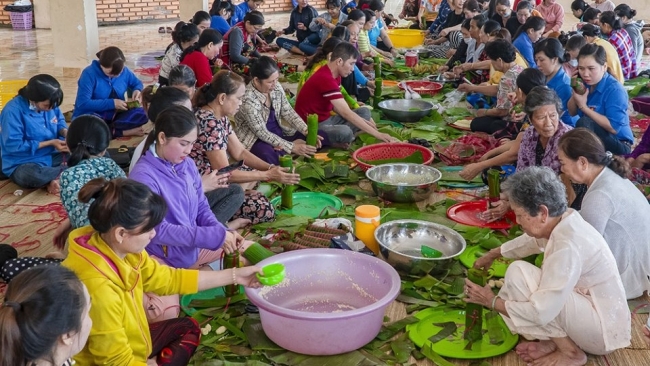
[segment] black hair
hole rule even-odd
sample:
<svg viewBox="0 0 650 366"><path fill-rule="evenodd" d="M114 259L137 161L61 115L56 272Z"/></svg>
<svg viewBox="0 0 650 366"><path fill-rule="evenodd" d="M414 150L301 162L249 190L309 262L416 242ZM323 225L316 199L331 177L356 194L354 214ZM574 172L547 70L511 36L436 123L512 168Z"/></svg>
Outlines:
<svg viewBox="0 0 650 366"><path fill-rule="evenodd" d="M530 1L524 0L526 1L521 1L518 3L515 11L517 11L527 9L532 12L533 8L534 8L532 3Z"/></svg>
<svg viewBox="0 0 650 366"><path fill-rule="evenodd" d="M461 27L467 30L471 29L470 28L471 22L472 19L464 19L462 23L461 22Z"/></svg>
<svg viewBox="0 0 650 366"><path fill-rule="evenodd" d="M571 10L575 10L575 11L579 10L583 12L584 13L590 6L588 3L583 0L574 0L571 4L570 6Z"/></svg>
<svg viewBox="0 0 650 366"><path fill-rule="evenodd" d="M167 212L167 204L161 196L155 193L146 185L131 179L121 178L107 180L102 177L91 180L82 187L78 194L79 202L91 204L88 210L88 218L93 229L102 234L109 232L113 227L122 227L129 231L138 230L137 234L149 232L162 222ZM193 116L192 112L183 107L170 107L170 110L177 108L181 109Z"/></svg>
<svg viewBox="0 0 650 366"><path fill-rule="evenodd" d="M468 0L463 4L463 8L462 9L476 13L481 11L481 8L479 4L476 0Z"/></svg>
<svg viewBox="0 0 650 366"><path fill-rule="evenodd" d="M374 11L368 9L364 9L363 12L365 16L365 21L366 23L370 21L374 17L376 18Z"/></svg>
<svg viewBox="0 0 650 366"><path fill-rule="evenodd" d="M511 7L511 3L510 0L497 0L495 4L495 9L496 7L496 5L501 5L509 7Z"/></svg>
<svg viewBox="0 0 650 366"><path fill-rule="evenodd" d="M165 137L170 138L177 137L177 138L185 136L193 130L198 131L198 124L193 112L185 107L178 105L172 105L160 112L154 122L154 130L146 138L143 151L147 152L154 142L158 138L161 133L164 133Z"/></svg>
<svg viewBox="0 0 650 366"><path fill-rule="evenodd" d="M109 128L105 121L98 117L93 115L80 115L71 122L66 138L66 143L70 151L70 156L68 160L68 166L71 167L76 165L83 160L99 155L107 149L111 140L111 133Z"/></svg>
<svg viewBox="0 0 650 366"><path fill-rule="evenodd" d="M534 55L541 52L547 57L551 59L553 58L557 58L560 64L566 62L565 57L565 51L561 44L559 40L555 38L548 38L542 40L534 45Z"/></svg>
<svg viewBox="0 0 650 366"><path fill-rule="evenodd" d="M184 50L181 56L180 61L182 61L186 56L195 51L200 51L201 48L207 46L211 43L216 46L223 41L223 37L217 30L209 28L204 30L199 37L198 42Z"/></svg>
<svg viewBox="0 0 650 366"><path fill-rule="evenodd" d="M117 47L111 46L99 51L96 55L98 57L100 65L106 68L110 68L111 70L110 74L114 76L119 75L122 71L124 67L125 61L125 57L122 51Z"/></svg>
<svg viewBox="0 0 650 366"><path fill-rule="evenodd" d="M267 56L263 56L252 60L249 64L249 74L252 78L256 78L260 80L265 80L269 78L274 72L279 72L279 68L276 61L274 61L271 57Z"/></svg>
<svg viewBox="0 0 650 366"><path fill-rule="evenodd" d="M190 21L192 23L198 26L200 24L205 21L211 21L211 17L209 13L201 10L196 12Z"/></svg>
<svg viewBox="0 0 650 366"><path fill-rule="evenodd" d="M514 46L509 42L505 40L501 39L497 39L493 41L486 44L485 49L486 54L491 60L495 61L500 58L506 63L511 63L515 61L516 57L516 50Z"/></svg>
<svg viewBox="0 0 650 366"><path fill-rule="evenodd" d="M496 21L491 19L486 21L482 28L485 34L492 36L502 28L498 21Z"/></svg>
<svg viewBox="0 0 650 366"><path fill-rule="evenodd" d="M375 11L383 11L384 9L384 4L382 0L371 0L368 5L368 8L374 12Z"/></svg>
<svg viewBox="0 0 650 366"><path fill-rule="evenodd" d="M341 0L327 0L325 4L325 8L327 9L331 7L336 8L340 8L342 7L342 3Z"/></svg>
<svg viewBox="0 0 650 366"><path fill-rule="evenodd" d="M16 249L12 246L8 244L0 244L0 268L4 266L5 263L9 260L14 259L18 257L18 253Z"/></svg>
<svg viewBox="0 0 650 366"><path fill-rule="evenodd" d="M626 4L620 4L614 8L614 11L618 17L625 17L629 20L633 18L637 15L637 11Z"/></svg>
<svg viewBox="0 0 650 366"><path fill-rule="evenodd" d="M181 105L189 100L189 96L183 90L170 86L165 87L160 87L153 95L147 111L147 115L150 121L156 121L159 114L164 110L174 105Z"/></svg>
<svg viewBox="0 0 650 366"><path fill-rule="evenodd" d="M172 38L173 42L177 44L180 48L183 43L189 42L198 37L200 33L198 27L192 23L187 23L182 21L177 23L173 32L172 33Z"/></svg>
<svg viewBox="0 0 650 366"><path fill-rule="evenodd" d="M332 52L330 58L330 62L341 58L344 62L354 58L355 60L359 58L360 54L356 47L351 44L347 42L342 42L335 46Z"/></svg>
<svg viewBox="0 0 650 366"><path fill-rule="evenodd" d="M44 265L34 267L17 275L8 285L4 300L4 304L0 305L0 345L2 349L0 360L0 365L25 365L30 364L39 359L48 359L53 363L55 348L61 336L81 331L84 311L88 305L85 297L83 284L71 269L61 266L48 266Z"/></svg>
<svg viewBox="0 0 650 366"><path fill-rule="evenodd" d="M535 31L543 30L546 26L546 22L542 17L532 16L527 19L525 23L521 25L513 37L512 36L513 40L518 38L522 33L526 33L529 29L533 29Z"/></svg>
<svg viewBox="0 0 650 366"><path fill-rule="evenodd" d="M581 35L579 34L575 34L568 39L565 48L568 51L578 50L582 48L586 43L586 42L585 38Z"/></svg>
<svg viewBox="0 0 650 366"><path fill-rule="evenodd" d="M244 23L248 22L251 24L249 25L257 26L264 25L265 23L265 19L263 15L260 11L255 10L250 12L246 14L243 20Z"/></svg>
<svg viewBox="0 0 650 366"><path fill-rule="evenodd" d="M309 70L315 65L324 60L326 60L329 54L333 53L334 50L340 43L345 42L341 39L336 37L330 37L324 42L322 46L317 49L315 53L309 61L305 69Z"/></svg>
<svg viewBox="0 0 650 366"><path fill-rule="evenodd" d="M182 85L188 87L194 87L196 83L196 77L194 71L188 66L183 64L179 64L171 69L168 76L168 85L171 86Z"/></svg>
<svg viewBox="0 0 650 366"><path fill-rule="evenodd" d="M535 68L526 68L519 74L516 80L516 84L518 88L522 90L525 95L528 95L534 87L546 85L546 77L539 69Z"/></svg>
<svg viewBox="0 0 650 366"><path fill-rule="evenodd" d="M496 0L489 0L488 7L486 14L489 19L492 19L496 14Z"/></svg>
<svg viewBox="0 0 650 366"><path fill-rule="evenodd" d="M338 25L332 30L331 35L331 37L336 38L338 38L344 41L349 42L350 38L350 33L347 27L342 25Z"/></svg>
<svg viewBox="0 0 650 366"><path fill-rule="evenodd" d="M599 26L592 24L588 23L590 24L584 24L581 30L583 37L585 36L594 37L600 37L601 33L601 30Z"/></svg>
<svg viewBox="0 0 650 366"><path fill-rule="evenodd" d="M53 76L46 74L39 74L30 78L26 86L19 89L18 94L29 101L37 103L47 101L50 103L50 108L54 109L60 106L63 100L63 92L60 84Z"/></svg>
<svg viewBox="0 0 650 366"><path fill-rule="evenodd" d="M584 57L592 56L598 64L602 66L606 65L607 59L606 52L603 47L595 44L587 44L581 48L579 54L577 58L579 60Z"/></svg>
<svg viewBox="0 0 650 366"><path fill-rule="evenodd" d="M482 14L478 14L471 19L471 21L473 20L476 24L477 28L481 29L484 25L488 19Z"/></svg>
<svg viewBox="0 0 650 366"><path fill-rule="evenodd" d="M213 3L209 13L212 16L220 16L220 12L224 10L232 14L234 10L234 6L228 1L224 0L215 0Z"/></svg>
<svg viewBox="0 0 650 366"><path fill-rule="evenodd" d="M599 15L601 12L600 10L596 8L591 7L584 11L582 19L583 19L583 22L589 23L594 20L598 19Z"/></svg>
<svg viewBox="0 0 650 366"><path fill-rule="evenodd" d="M622 29L624 25L621 19L617 17L616 13L613 11L606 11L602 13L601 14L599 19L601 24L605 24L609 25L612 29L613 30L618 30Z"/></svg>
<svg viewBox="0 0 650 366"><path fill-rule="evenodd" d="M616 156L606 150L601 140L595 133L588 129L584 128L576 128L567 132L560 138L558 147L567 157L573 161L577 161L580 157L584 157L590 164L607 167L626 180L632 170L624 157L620 156Z"/></svg>
<svg viewBox="0 0 650 366"><path fill-rule="evenodd" d="M215 100L220 94L232 95L238 90L240 86L244 84L244 79L239 75L231 71L221 70L214 75L210 83L208 83L197 89L194 95L192 103L194 108L199 108L204 106Z"/></svg>
<svg viewBox="0 0 650 366"><path fill-rule="evenodd" d="M353 9L348 15L347 20L357 21L361 19L366 17L363 11L359 9Z"/></svg>

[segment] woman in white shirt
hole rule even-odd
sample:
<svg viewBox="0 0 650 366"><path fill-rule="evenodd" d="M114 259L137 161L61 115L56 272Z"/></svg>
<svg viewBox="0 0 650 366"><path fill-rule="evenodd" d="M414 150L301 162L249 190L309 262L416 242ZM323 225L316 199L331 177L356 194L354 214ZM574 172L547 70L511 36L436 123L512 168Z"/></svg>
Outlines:
<svg viewBox="0 0 650 366"><path fill-rule="evenodd" d="M630 168L624 158L613 155L605 149L602 143L594 133L584 128L578 128L563 135L559 144L558 153L563 173L575 183L586 184L588 188L583 200L580 213L586 221L602 234L614 255L628 300L641 296L645 290L650 290L650 282L648 278L650 271L650 206L642 193L627 178Z"/></svg>
<svg viewBox="0 0 650 366"><path fill-rule="evenodd" d="M465 302L480 304L498 311L511 331L531 340L536 339L540 342L521 342L515 350L524 362L537 365L583 365L588 361L585 352L602 356L631 343L631 317L614 257L602 236L574 210L568 209L565 188L554 171L545 167L530 167L511 176L502 185L502 198L508 199L525 234L490 251L476 261L475 268L489 268L493 261L501 257L517 259L544 252L544 262L540 268L524 261L514 261L505 274L505 283L496 297L489 286L481 287L466 279Z"/></svg>

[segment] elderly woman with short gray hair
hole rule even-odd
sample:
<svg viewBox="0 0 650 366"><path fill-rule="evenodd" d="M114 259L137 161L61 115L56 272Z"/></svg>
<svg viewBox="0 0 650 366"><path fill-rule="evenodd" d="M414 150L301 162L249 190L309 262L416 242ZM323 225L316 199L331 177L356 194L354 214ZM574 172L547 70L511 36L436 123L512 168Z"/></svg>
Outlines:
<svg viewBox="0 0 650 366"><path fill-rule="evenodd" d="M606 354L629 345L631 336L631 318L622 284L613 255L603 237L573 209L567 209L565 188L555 172L547 167L530 167L515 174L502 184L502 197L509 201L525 234L490 251L476 261L475 267L487 269L499 257L518 259L544 252L544 259L541 269L525 261L517 260L510 265L505 276L505 284L496 297L489 286L481 287L467 280L465 290L466 302L479 304L499 312L511 331L536 342L522 342L515 349L521 358L530 365L583 365L588 361L585 352L598 355Z"/></svg>

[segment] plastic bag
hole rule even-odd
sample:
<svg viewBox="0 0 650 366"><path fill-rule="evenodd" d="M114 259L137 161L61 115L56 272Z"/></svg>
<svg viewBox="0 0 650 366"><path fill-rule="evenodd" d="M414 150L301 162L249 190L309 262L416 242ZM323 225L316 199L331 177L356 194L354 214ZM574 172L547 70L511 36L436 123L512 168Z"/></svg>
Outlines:
<svg viewBox="0 0 650 366"><path fill-rule="evenodd" d="M466 93L458 90L455 90L449 93L448 93L445 99L442 103L441 105L441 109L444 110L449 108L456 107L459 102L466 96Z"/></svg>
<svg viewBox="0 0 650 366"><path fill-rule="evenodd" d="M33 10L33 5L29 4L31 5L7 5L4 7L4 11L21 13L30 12Z"/></svg>

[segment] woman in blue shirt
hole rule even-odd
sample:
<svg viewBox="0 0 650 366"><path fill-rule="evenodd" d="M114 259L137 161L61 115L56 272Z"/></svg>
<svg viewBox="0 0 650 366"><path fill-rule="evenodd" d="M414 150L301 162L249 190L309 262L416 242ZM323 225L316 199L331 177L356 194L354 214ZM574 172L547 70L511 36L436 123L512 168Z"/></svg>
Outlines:
<svg viewBox="0 0 650 366"><path fill-rule="evenodd" d="M84 69L78 82L78 89L74 107L73 118L86 114L93 114L99 116L111 127L113 138L132 135L141 136L145 134L141 127L149 120L141 107L129 108L127 98L130 94L132 100L141 101L141 91L143 87L142 83L129 68L125 66L125 56L118 47L108 47L97 53L98 60L94 60L91 65Z"/></svg>
<svg viewBox="0 0 650 366"><path fill-rule="evenodd" d="M227 33L231 26L228 20L232 17L234 7L230 2L226 1L221 1L215 9L213 14L211 14L211 21L210 28L214 29L221 33L222 36Z"/></svg>
<svg viewBox="0 0 650 366"><path fill-rule="evenodd" d="M583 96L574 91L572 96L568 103L568 109L571 115L576 115L580 117L575 127L584 127L593 131L602 141L607 151L617 155L629 154L634 140L629 122L627 93L622 84L607 72L606 53L603 47L595 44L587 44L581 48L578 58L578 70L581 78L587 88Z"/></svg>
<svg viewBox="0 0 650 366"><path fill-rule="evenodd" d="M541 37L544 31L546 24L545 20L541 17L531 16L518 30L513 37L513 44L528 63L529 67L536 67L534 56L534 45Z"/></svg>
<svg viewBox="0 0 650 366"><path fill-rule="evenodd" d="M67 127L64 117L59 108L63 99L63 92L58 81L50 75L41 74L33 77L29 80L27 85L19 90L18 95L7 103L0 114L0 147L2 166L2 174L21 187L28 188L38 188L47 186L48 193L58 194L60 189L58 179L59 175L65 168L63 164L63 154L68 153L68 148L64 140L67 134Z"/></svg>
<svg viewBox="0 0 650 366"><path fill-rule="evenodd" d="M538 69L543 73L546 78L546 85L557 93L562 102L563 112L561 119L564 123L573 127L578 119L578 116L571 116L567 111L567 104L572 95L571 83L571 79L564 70L563 65L565 61L564 56L565 52L559 40L554 38L548 38L535 45L535 59Z"/></svg>

